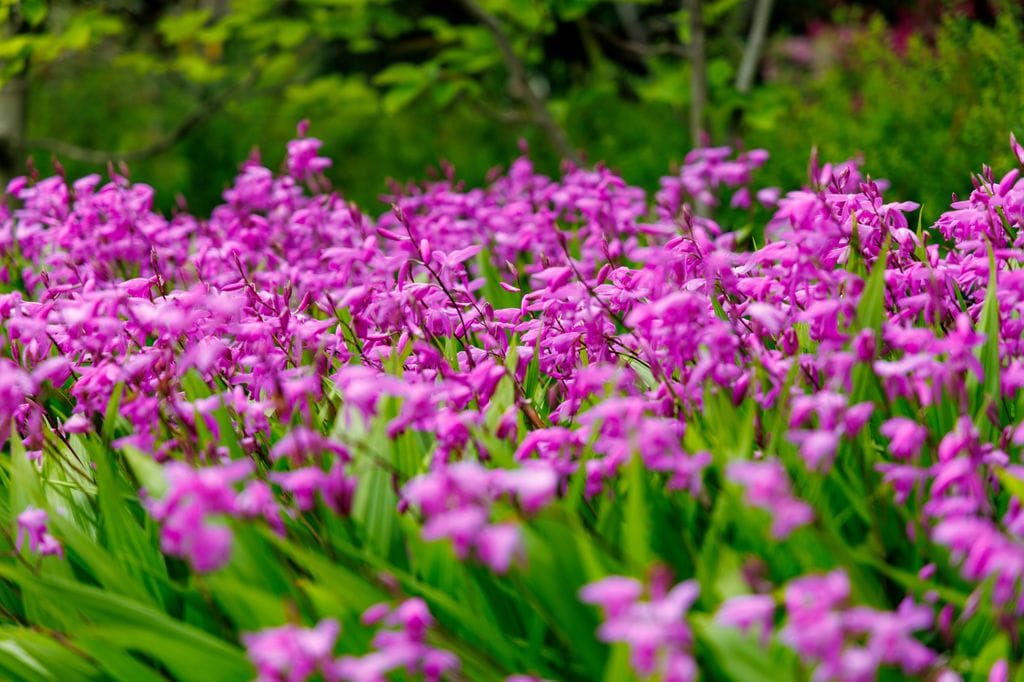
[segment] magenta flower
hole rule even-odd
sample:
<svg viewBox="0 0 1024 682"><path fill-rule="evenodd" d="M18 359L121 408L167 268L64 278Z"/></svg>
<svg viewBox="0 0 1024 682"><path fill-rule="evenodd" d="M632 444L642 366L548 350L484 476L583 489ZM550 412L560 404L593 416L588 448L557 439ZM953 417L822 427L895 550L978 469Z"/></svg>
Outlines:
<svg viewBox="0 0 1024 682"><path fill-rule="evenodd" d="M578 524L601 541L590 570L620 561L602 553L619 536L620 510L634 502L667 520L724 522L716 539L742 555L744 594L724 601L716 622L793 648L814 680L870 680L896 673L927 679L955 679L973 652L962 628L982 620L1004 630L1024 613L1024 503L1015 487L1024 432L1017 410L1024 383L1024 237L1024 181L1018 168L1001 175L987 167L929 230L912 228L917 203L891 201L856 161L832 164L811 160L808 187L785 193L753 182L768 153L704 147L693 150L652 199L600 164L545 178L523 157L482 187L465 189L447 167L440 181L392 188L385 206L365 212L325 188L323 147L301 123L279 173L250 157L210 216L158 213L152 188L118 176L15 178L0 208L0 317L0 442L12 456L23 448L51 498L63 467L90 469L80 452L114 434L113 448L146 452L165 469L169 490L144 505L159 526L161 550L196 572L215 571L231 561L235 527L265 524L293 542L330 544L338 529L365 552L376 552L376 525L353 511L358 472L383 473L404 515L392 531L450 543L457 559L482 563L502 584L527 571L527 537L543 544L548 523ZM460 661L434 645L441 635L425 601L374 606L363 615L374 641L366 654L333 659L338 623L276 628L242 638L261 679L366 680L455 677ZM688 616L698 585L598 575L578 596L603 612L597 638L626 646L634 675L673 681L698 677ZM973 592L965 606L945 604L939 589L891 608L864 605L842 569L780 581L801 566L825 566L835 552L815 550L815 510L841 512L861 483L871 483L868 518L901 519L878 532L855 509L835 521L872 576L910 574L941 582L951 564ZM62 553L41 509L18 514L16 547L33 555ZM760 211L756 201L773 213L754 243L713 215ZM560 639L509 623L509 636L539 641L552 672L561 672ZM762 512L769 514L771 538L741 526ZM433 581L430 566L396 557L418 580ZM860 457L880 440L889 451L867 465ZM115 392L119 401L116 424L102 424ZM378 576L391 595L412 584ZM1013 672L1006 662L988 672L997 681ZM190 582L184 567L172 562L176 581ZM415 546L396 540L389 553ZM893 595L889 578L878 599Z"/></svg>
<svg viewBox="0 0 1024 682"><path fill-rule="evenodd" d="M252 469L252 462L243 460L197 470L176 461L167 466L169 490L163 499L150 501L147 506L154 519L162 523L161 546L164 552L187 559L197 571L206 572L218 569L226 563L230 557L232 534L228 528L215 522L214 517L243 513L238 503L234 484L249 475Z"/></svg>
<svg viewBox="0 0 1024 682"><path fill-rule="evenodd" d="M894 613L865 607L847 607L850 591L849 581L842 571L821 576L807 576L791 582L786 590L785 601L788 621L781 632L781 638L803 656L819 664L815 677L826 679L875 679L880 666L898 666L907 675L921 674L937 662L937 655L913 637L914 632L926 629L932 625L934 617L931 607L916 605L909 599L905 599Z"/></svg>
<svg viewBox="0 0 1024 682"><path fill-rule="evenodd" d="M340 630L340 624L331 618L320 622L315 628L309 629L293 625L287 625L258 632L243 634L241 638L250 659L257 668L258 682L305 682L318 672L330 679L333 673L332 653Z"/></svg>
<svg viewBox="0 0 1024 682"><path fill-rule="evenodd" d="M322 144L320 140L313 138L301 138L289 142L287 146L287 162L289 175L297 180L305 180L308 176L321 173L332 165L332 161L328 158L318 156L317 154Z"/></svg>
<svg viewBox="0 0 1024 682"><path fill-rule="evenodd" d="M17 536L15 544L16 549L20 551L27 542L29 552L44 556L49 555L55 555L63 557L63 548L60 544L48 531L47 527L48 515L46 511L35 507L29 506L17 516Z"/></svg>
<svg viewBox="0 0 1024 682"><path fill-rule="evenodd" d="M318 458L327 453L332 453L344 461L348 461L350 456L346 448L319 433L304 427L300 427L291 431L275 444L271 450L271 458L275 460L286 458L298 467L311 458Z"/></svg>
<svg viewBox="0 0 1024 682"><path fill-rule="evenodd" d="M614 618L623 614L642 596L644 589L642 584L635 579L619 576L612 576L587 585L581 588L579 595L581 601L600 606L608 617Z"/></svg>
<svg viewBox="0 0 1024 682"><path fill-rule="evenodd" d="M809 468L820 471L827 470L831 464L839 444L839 435L836 431L824 430L815 430L803 432L794 432L790 434L791 439L799 445L801 455Z"/></svg>
<svg viewBox="0 0 1024 682"><path fill-rule="evenodd" d="M638 675L647 676L660 670L662 676L682 680L695 680L696 668L690 653L692 634L683 617L697 597L700 588L695 581L686 581L675 586L665 594L653 597L650 601L639 601L642 588L638 582L617 576L613 576L583 587L580 592L580 599L585 602L599 604L605 612L605 620L598 630L598 638L606 642L623 642L629 647L631 664Z"/></svg>
<svg viewBox="0 0 1024 682"><path fill-rule="evenodd" d="M813 511L809 505L792 496L788 477L780 462L774 459L759 461L736 461L729 464L727 474L730 480L743 486L746 493L746 500L751 505L768 511L772 517L771 531L774 538L784 539L797 528L811 523L814 518Z"/></svg>
<svg viewBox="0 0 1024 682"><path fill-rule="evenodd" d="M893 456L899 459L908 459L917 455L928 434L927 429L911 419L900 417L896 417L885 422L880 429L882 434L890 439L889 449Z"/></svg>
<svg viewBox="0 0 1024 682"><path fill-rule="evenodd" d="M761 645L766 646L771 636L772 630L773 617L776 607L775 600L767 595L742 595L728 599L724 602L715 615L715 620L724 625L734 627L744 632L754 629L759 633Z"/></svg>
<svg viewBox="0 0 1024 682"><path fill-rule="evenodd" d="M1009 682L1009 667L1007 661L1004 659L1000 659L994 663L990 669L988 676L988 682ZM1022 164L1024 164L1024 154L1021 154Z"/></svg>
<svg viewBox="0 0 1024 682"><path fill-rule="evenodd" d="M386 604L377 604L366 611L363 616L364 623L371 625L380 623L391 628L378 630L373 640L374 650L360 657L344 656L334 664L333 673L338 679L348 682L374 682L385 679L390 672L404 669L407 675L420 677L431 682L436 682L457 672L460 666L458 658L449 651L436 648L427 643L427 639L434 624L434 620L425 602L417 597L406 601L393 609Z"/></svg>
<svg viewBox="0 0 1024 682"><path fill-rule="evenodd" d="M478 463L463 461L414 478L403 490L403 503L418 507L424 517L423 538L427 540L450 539L457 555L462 559L474 552L479 559L498 573L506 573L516 559L525 559L519 527L513 524L494 524L489 520L491 505L506 491L514 493L527 510L532 510L545 503L554 492L555 474L545 475L539 466L510 471L485 469Z"/></svg>

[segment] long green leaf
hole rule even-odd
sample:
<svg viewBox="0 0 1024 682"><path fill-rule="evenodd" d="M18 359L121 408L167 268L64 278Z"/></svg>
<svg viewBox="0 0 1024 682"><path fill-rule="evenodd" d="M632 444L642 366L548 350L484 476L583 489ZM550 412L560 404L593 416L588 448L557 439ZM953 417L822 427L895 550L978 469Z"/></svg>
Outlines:
<svg viewBox="0 0 1024 682"><path fill-rule="evenodd" d="M180 680L187 681L251 679L253 669L240 649L211 634L176 620L147 605L102 589L62 579L33 575L21 568L0 564L0 574L26 588L34 588L55 606L79 613L92 624L84 631L125 648L141 651L165 665Z"/></svg>

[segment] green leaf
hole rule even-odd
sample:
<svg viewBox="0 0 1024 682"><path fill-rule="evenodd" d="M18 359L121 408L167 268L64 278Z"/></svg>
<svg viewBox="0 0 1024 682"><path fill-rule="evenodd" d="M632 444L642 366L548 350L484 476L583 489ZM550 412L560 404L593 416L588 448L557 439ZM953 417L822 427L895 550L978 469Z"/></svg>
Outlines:
<svg viewBox="0 0 1024 682"><path fill-rule="evenodd" d="M212 15L211 10L203 8L172 15L164 15L157 24L157 30L168 44L176 44L194 38L199 31L203 28Z"/></svg>
<svg viewBox="0 0 1024 682"><path fill-rule="evenodd" d="M1000 359L999 352L1000 330L1000 315L997 282L997 265L991 243L988 243L989 278L986 292L978 322L978 330L985 334L985 343L975 351L983 369L983 380L976 393L975 405L980 411L988 400L997 405L1001 400L1000 381Z"/></svg>
<svg viewBox="0 0 1024 682"><path fill-rule="evenodd" d="M134 657L125 649L115 645L96 635L85 634L76 636L74 640L75 646L84 651L98 663L108 675L119 682L167 682L165 677L153 671Z"/></svg>
<svg viewBox="0 0 1024 682"><path fill-rule="evenodd" d="M877 334L880 330L885 314L885 276L888 266L888 256L890 248L890 238L887 236L880 252L872 267L871 272L866 282L856 309L856 321L859 329L871 329Z"/></svg>
<svg viewBox="0 0 1024 682"><path fill-rule="evenodd" d="M972 667L972 673L975 679L986 680L992 667L998 660L1010 658L1011 650L1009 638L1005 632L998 632L991 637L974 660Z"/></svg>
<svg viewBox="0 0 1024 682"><path fill-rule="evenodd" d="M35 465L28 458L20 435L12 423L10 439L10 475L11 479L8 491L9 498L8 503L12 516L15 516L30 505L37 506L44 504L44 495L39 473Z"/></svg>
<svg viewBox="0 0 1024 682"><path fill-rule="evenodd" d="M882 248L872 268L856 309L855 324L850 331L854 333L869 328L877 339L881 330L882 322L885 315L885 275L891 239L887 236ZM870 363L860 363L853 369L852 380L853 388L850 399L850 404L856 404L865 401L869 396L872 388L878 380Z"/></svg>
<svg viewBox="0 0 1024 682"><path fill-rule="evenodd" d="M1020 502L1024 503L1024 481L1014 476L1004 469L993 468L994 472L1005 489L1012 495L1017 498Z"/></svg>
<svg viewBox="0 0 1024 682"><path fill-rule="evenodd" d="M81 563L89 572L92 578L107 590L138 601L156 605L154 599L146 590L138 578L127 570L125 562L136 562L135 557L125 556L115 557L74 524L58 515L55 515L49 520L53 530L63 543L68 553L69 558Z"/></svg>
<svg viewBox="0 0 1024 682"><path fill-rule="evenodd" d="M251 679L253 671L242 650L208 633L176 620L146 605L102 589L63 579L32 575L20 567L0 564L0 574L26 588L33 588L54 606L81 614L92 626L82 631L124 648L139 651L159 661L180 680L186 681Z"/></svg>
<svg viewBox="0 0 1024 682"><path fill-rule="evenodd" d="M104 441L108 442L113 439L117 420L119 416L120 406L124 391L124 384L120 381L111 392L111 396L104 414L103 425L102 423L101 434Z"/></svg>
<svg viewBox="0 0 1024 682"><path fill-rule="evenodd" d="M304 567L313 577L318 585L329 586L346 605L355 612L361 614L366 608L387 598L387 594L365 577L336 561L332 561L320 553L301 546L266 531L264 535L265 539L276 547L298 565Z"/></svg>
<svg viewBox="0 0 1024 682"><path fill-rule="evenodd" d="M195 401L200 399L209 397L211 393L210 387L196 369L189 369L181 378L181 385L184 390L186 398L190 401Z"/></svg>
<svg viewBox="0 0 1024 682"><path fill-rule="evenodd" d="M611 653L607 660L602 679L605 682L619 682L623 680L636 679L630 662L629 647L622 643L617 643L610 647Z"/></svg>
<svg viewBox="0 0 1024 682"><path fill-rule="evenodd" d="M227 446L232 459L244 459L246 455L240 444L237 433L235 423L231 418L226 405L222 399L221 404L213 413L214 418L218 428L220 444Z"/></svg>
<svg viewBox="0 0 1024 682"><path fill-rule="evenodd" d="M700 597L703 602L710 604L717 605L723 596L718 590L715 579L719 563L719 558L724 550L728 549L725 543L725 533L733 516L728 491L723 491L716 497L713 509L711 513L708 527L703 540L699 554L699 560L697 568L699 580L702 588Z"/></svg>
<svg viewBox="0 0 1024 682"><path fill-rule="evenodd" d="M285 600L254 586L222 574L215 574L205 577L204 582L209 586L212 597L240 631L253 631L278 625L289 620L285 605Z"/></svg>
<svg viewBox="0 0 1024 682"><path fill-rule="evenodd" d="M456 97L466 89L466 83L462 81L456 81L448 80L440 83L432 89L431 94L435 105L441 108L447 107L454 101ZM493 286L493 281L489 279L487 283Z"/></svg>
<svg viewBox="0 0 1024 682"><path fill-rule="evenodd" d="M276 39L279 46L286 50L293 50L298 47L309 37L310 31L310 25L304 21L296 20L290 21L281 21L277 22L277 35Z"/></svg>
<svg viewBox="0 0 1024 682"><path fill-rule="evenodd" d="M762 682L789 682L800 679L798 660L795 653L783 647L775 645L766 650L760 646L753 636L745 635L734 629L715 624L709 617L702 615L692 615L689 620L693 625L699 643L708 649L719 668L734 682L747 682L751 680Z"/></svg>
<svg viewBox="0 0 1024 682"><path fill-rule="evenodd" d="M122 447L122 453L128 465L139 484L149 494L157 498L163 497L167 490L168 484L163 468L151 457L131 446Z"/></svg>
<svg viewBox="0 0 1024 682"><path fill-rule="evenodd" d="M375 466L361 477L354 497L352 513L353 518L365 531L367 543L381 557L388 557L397 540L397 516L396 507L398 500L392 487L390 475L379 466Z"/></svg>
<svg viewBox="0 0 1024 682"><path fill-rule="evenodd" d="M399 62L390 65L373 76L372 81L375 85L395 85L414 84L418 85L423 83L429 79L428 71L422 66L406 62Z"/></svg>
<svg viewBox="0 0 1024 682"><path fill-rule="evenodd" d="M589 579L587 570L575 548L571 532L563 524L537 519L524 529L524 539L527 545L529 570L521 576L524 596L543 618L550 631L567 647L575 653L574 665L584 672L579 679L600 679L605 666L607 648L596 640L595 633L598 623L595 610L579 601L577 592ZM593 542L589 537L581 542Z"/></svg>
<svg viewBox="0 0 1024 682"><path fill-rule="evenodd" d="M46 0L21 0L19 8L22 16L29 25L31 27L35 28L41 25L45 20L48 14L48 8Z"/></svg>
<svg viewBox="0 0 1024 682"><path fill-rule="evenodd" d="M14 656L31 667L32 671L44 674L46 679L57 680L70 680L99 679L99 673L95 667L83 657L75 653L50 637L38 632L24 628L7 626L0 629L0 649L6 654Z"/></svg>
<svg viewBox="0 0 1024 682"><path fill-rule="evenodd" d="M625 519L625 537L624 546L627 556L637 575L642 575L650 562L650 514L648 508L644 463L638 454L635 454L627 468L626 476L628 484Z"/></svg>
<svg viewBox="0 0 1024 682"><path fill-rule="evenodd" d="M164 598L164 588L168 580L164 559L155 544L155 540L146 533L129 510L129 504L135 504L135 494L124 482L123 477L119 476L106 445L94 440L91 450L95 473L101 532L106 546L114 557L122 557L123 564L128 571L144 583L158 606L162 606Z"/></svg>
<svg viewBox="0 0 1024 682"><path fill-rule="evenodd" d="M37 660L16 643L10 640L0 640L0 669L8 673L3 679L16 680L24 680L28 682L55 682L56 678Z"/></svg>
<svg viewBox="0 0 1024 682"><path fill-rule="evenodd" d="M925 244L925 234L923 221L924 207L922 204L919 211L916 233L918 243L915 248L915 254L916 258L928 266L930 272L931 268L930 262Z"/></svg>
<svg viewBox="0 0 1024 682"><path fill-rule="evenodd" d="M426 84L403 84L391 88L386 92L382 98L382 106L386 114L393 115L404 109L408 106L424 92L427 88Z"/></svg>

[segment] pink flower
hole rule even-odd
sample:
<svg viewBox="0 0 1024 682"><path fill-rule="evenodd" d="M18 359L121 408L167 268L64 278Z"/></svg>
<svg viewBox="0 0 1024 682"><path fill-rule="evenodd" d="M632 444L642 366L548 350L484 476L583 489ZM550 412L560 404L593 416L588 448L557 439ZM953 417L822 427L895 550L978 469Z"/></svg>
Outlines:
<svg viewBox="0 0 1024 682"><path fill-rule="evenodd" d="M901 417L897 417L888 420L883 424L880 430L882 434L890 439L890 452L899 459L908 459L914 457L919 451L928 434L927 429L911 419Z"/></svg>
<svg viewBox="0 0 1024 682"><path fill-rule="evenodd" d="M332 652L340 629L339 623L331 618L322 621L312 630L293 625L287 625L254 633L244 633L241 638L250 659L257 668L258 682L304 682L318 672L329 676L333 670Z"/></svg>
<svg viewBox="0 0 1024 682"><path fill-rule="evenodd" d="M772 515L772 536L784 540L793 530L813 522L814 514L810 506L792 496L789 480L781 463L773 459L758 461L735 461L730 463L727 469L727 478L745 487L746 499L749 504L767 511Z"/></svg>
<svg viewBox="0 0 1024 682"><path fill-rule="evenodd" d="M162 524L161 545L164 552L187 559L197 571L208 572L222 567L230 557L232 535L229 529L212 521L218 515L234 515L243 512L238 503L234 484L250 474L253 463L244 459L223 465L198 469L179 462L173 462L166 467L169 486L168 492L162 500L150 500L147 505L154 518Z"/></svg>
<svg viewBox="0 0 1024 682"><path fill-rule="evenodd" d="M771 635L773 617L776 607L775 600L767 595L741 595L727 600L719 609L715 617L716 622L734 627L745 632L755 627L759 632L761 645L766 646Z"/></svg>
<svg viewBox="0 0 1024 682"><path fill-rule="evenodd" d="M639 601L641 587L638 582L617 576L613 576L583 587L580 592L580 600L601 605L605 612L605 620L598 630L598 638L607 642L624 642L629 647L631 665L639 676L651 675L660 669L663 675L682 680L692 680L696 671L690 652L692 634L683 617L698 596L699 587L695 580L679 583L665 594L652 597L651 601Z"/></svg>
<svg viewBox="0 0 1024 682"><path fill-rule="evenodd" d="M18 531L15 546L19 552L27 541L29 552L45 555L52 555L63 556L63 549L59 542L48 532L47 527L48 515L46 511L35 507L29 506L17 516Z"/></svg>
<svg viewBox="0 0 1024 682"><path fill-rule="evenodd" d="M434 620L425 602L418 598L411 598L393 609L388 604L377 604L364 612L363 621L368 624L382 623L392 629L379 629L373 639L374 650L362 656L344 656L336 662L333 671L337 678L349 682L376 682L384 679L392 671L403 669L410 676L419 676L431 682L436 682L449 674L455 673L461 667L458 658L451 652L433 647L426 643L426 638L434 624Z"/></svg>

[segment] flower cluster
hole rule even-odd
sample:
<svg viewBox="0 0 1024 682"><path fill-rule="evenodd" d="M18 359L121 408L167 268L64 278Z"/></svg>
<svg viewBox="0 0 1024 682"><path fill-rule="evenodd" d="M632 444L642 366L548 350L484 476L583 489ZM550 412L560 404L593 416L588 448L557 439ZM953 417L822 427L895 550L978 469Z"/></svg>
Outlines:
<svg viewBox="0 0 1024 682"><path fill-rule="evenodd" d="M293 625L288 625L242 635L242 640L257 671L257 682L303 682L316 673L322 674L328 679L339 679L333 673L333 652L340 629L339 622L328 619L320 622L315 628L309 629Z"/></svg>
<svg viewBox="0 0 1024 682"><path fill-rule="evenodd" d="M683 618L698 596L699 586L695 581L686 581L669 588L661 575L648 586L649 600L641 600L644 590L643 584L634 579L618 576L612 576L584 586L579 595L582 601L600 606L604 614L604 620L597 633L601 641L626 643L630 651L630 659L633 669L642 676L656 675L667 682L688 682L697 678L696 664L691 654L693 634Z"/></svg>
<svg viewBox="0 0 1024 682"><path fill-rule="evenodd" d="M773 521L771 531L774 537L782 539L786 537L795 529L813 521L813 510L809 505L793 497L785 470L777 460L764 460L762 461L738 461L730 464L726 472L730 479L744 487L746 494L745 500L752 506L768 510L772 515Z"/></svg>
<svg viewBox="0 0 1024 682"><path fill-rule="evenodd" d="M410 676L416 676L429 682L436 682L459 669L459 659L449 651L432 647L427 641L427 636L435 621L422 599L414 598L405 601L394 608L387 604L378 604L365 611L362 620L367 625L382 624L387 627L377 631L372 642L374 651L360 657L346 656L337 660L336 671L339 679L349 682L375 682L383 679L392 671L403 670Z"/></svg>
<svg viewBox="0 0 1024 682"><path fill-rule="evenodd" d="M472 461L463 461L422 475L409 482L403 493L403 501L416 507L424 517L423 536L426 540L450 539L458 556L464 558L473 550L482 561L499 573L506 573L515 557L523 552L518 526L508 523L489 523L490 503L506 494L511 495L526 512L535 512L554 498L558 481L554 471L545 467L527 467L511 470L489 470Z"/></svg>
<svg viewBox="0 0 1024 682"><path fill-rule="evenodd" d="M819 662L815 675L820 679L834 679L852 682L877 679L879 665L899 666L907 675L922 673L935 663L937 655L913 637L913 633L928 629L934 621L934 611L928 606L917 605L908 599L903 600L894 612L885 612L866 607L846 607L850 592L849 580L842 571L827 574L807 576L789 583L785 592L786 624L779 636L807 660Z"/></svg>
<svg viewBox="0 0 1024 682"><path fill-rule="evenodd" d="M159 527L162 552L200 573L225 569L239 524L259 526L253 537L312 543L327 556L368 556L421 578L402 533L451 542L457 559L482 564L487 596L529 588L533 546L523 526L553 523L595 544L585 567L611 574L584 587L579 598L604 610L599 640L627 644L634 673L684 681L697 676L690 607L798 653L820 679L871 680L882 667L910 675L953 675L942 667L979 652L957 652L956 629L980 612L1011 639L1024 609L1024 426L1024 181L1016 169L999 178L988 167L932 226L911 227L912 202L892 202L857 163L811 164L809 186L787 193L754 185L764 150L695 149L652 199L602 165L546 178L522 157L483 188L466 188L449 177L393 190L380 214L367 214L328 187L320 143L301 126L279 173L251 157L208 217L156 211L153 189L118 175L14 179L0 205L0 442L45 473L70 468L60 485L93 484L89 463L77 456L95 445L145 459L164 476L167 491L138 491ZM245 637L261 679L378 679L396 670L435 679L458 669L454 656L427 643L433 618L416 596L397 607L371 608L364 625L380 625L371 654L333 659L340 626L328 619L312 630L290 625ZM46 512L30 507L17 515L17 548L61 555L60 523L49 533ZM623 576L637 560L622 548L643 544L683 580L674 587L660 574L647 585ZM700 562L721 548L740 569L722 568L734 599L723 601ZM519 613L508 625L545 652L554 641ZM744 235L717 220L744 213L755 231ZM670 541L629 525L636 519L673 534ZM954 579L963 600L930 587ZM740 503L769 513L733 514ZM771 595L786 586L783 610Z"/></svg>
<svg viewBox="0 0 1024 682"><path fill-rule="evenodd" d="M241 509L234 484L249 475L252 469L251 462L240 460L223 465L206 467L198 470L181 463L173 462L166 467L169 484L168 494L161 499L149 502L149 510L153 518L162 523L161 546L164 553L187 559L196 571L209 571L223 566L230 557L232 537L229 528L215 522L216 516L240 513ZM251 491L250 498L259 494Z"/></svg>
<svg viewBox="0 0 1024 682"><path fill-rule="evenodd" d="M437 682L459 670L459 659L451 652L431 646L426 640L434 621L425 602L413 597L393 608L385 603L374 605L363 614L362 621L366 626L385 625L375 635L372 641L373 650L362 656L347 655L335 658L334 653L340 631L339 622L326 618L313 628L288 625L241 635L250 659L257 669L259 682L303 682L316 675L329 682L380 682L394 671L403 670L407 675L433 682Z"/></svg>

